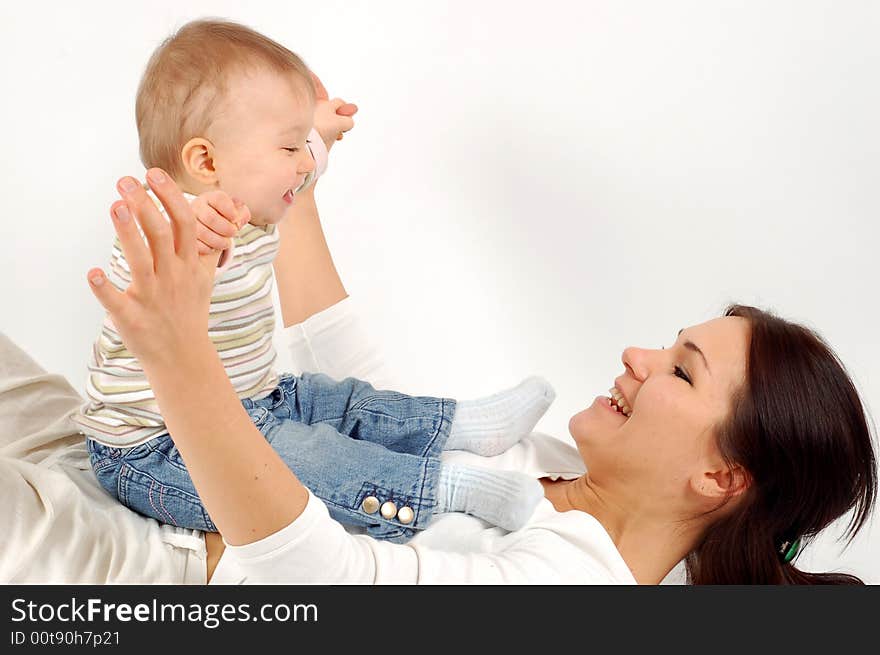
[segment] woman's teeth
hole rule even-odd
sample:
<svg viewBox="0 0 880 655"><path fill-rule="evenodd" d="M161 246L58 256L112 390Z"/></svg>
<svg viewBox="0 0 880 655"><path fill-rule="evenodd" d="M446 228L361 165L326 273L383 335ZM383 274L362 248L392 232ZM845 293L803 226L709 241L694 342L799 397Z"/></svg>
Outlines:
<svg viewBox="0 0 880 655"><path fill-rule="evenodd" d="M609 391L611 395L610 402L611 406L617 411L624 414L627 418L631 416L632 412L623 396L616 387L612 387Z"/></svg>

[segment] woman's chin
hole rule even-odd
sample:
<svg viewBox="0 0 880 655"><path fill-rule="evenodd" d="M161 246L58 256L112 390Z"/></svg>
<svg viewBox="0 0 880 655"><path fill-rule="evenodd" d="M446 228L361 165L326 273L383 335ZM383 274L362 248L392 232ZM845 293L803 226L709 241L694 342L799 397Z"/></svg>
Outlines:
<svg viewBox="0 0 880 655"><path fill-rule="evenodd" d="M621 423L625 422L625 418L616 414L600 403L607 403L607 399L600 396L588 407L575 414L570 418L568 426L569 432L576 444L595 443L601 442L608 438L615 438L617 430L621 427Z"/></svg>
<svg viewBox="0 0 880 655"><path fill-rule="evenodd" d="M575 414L570 418L568 426L569 432L576 443L586 439L590 433L592 427L595 427L595 419L593 415L595 411L593 407L589 407Z"/></svg>

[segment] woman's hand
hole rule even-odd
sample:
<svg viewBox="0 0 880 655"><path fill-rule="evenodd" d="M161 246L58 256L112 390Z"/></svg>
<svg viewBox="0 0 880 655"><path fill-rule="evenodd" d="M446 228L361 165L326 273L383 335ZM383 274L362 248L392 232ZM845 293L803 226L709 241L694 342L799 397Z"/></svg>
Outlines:
<svg viewBox="0 0 880 655"><path fill-rule="evenodd" d="M342 139L342 134L354 128L354 121L352 117L358 111L358 107L339 98L329 99L328 92L318 77L312 72L312 78L315 89L315 97L316 101L314 115L314 127L321 136L328 151L329 151L335 141Z"/></svg>
<svg viewBox="0 0 880 655"><path fill-rule="evenodd" d="M116 187L123 199L114 203L111 208L113 223L131 272L131 283L123 293L110 284L101 269L90 269L88 278L93 293L108 312L128 349L134 353L146 370L150 367L173 362L178 355L200 341L208 341L208 314L218 255L200 257L197 250L196 221L193 210L176 185L161 169L153 168L146 173L150 187L163 205L170 220L166 220L140 183L132 177L121 178ZM148 247L137 228L139 223L149 243Z"/></svg>

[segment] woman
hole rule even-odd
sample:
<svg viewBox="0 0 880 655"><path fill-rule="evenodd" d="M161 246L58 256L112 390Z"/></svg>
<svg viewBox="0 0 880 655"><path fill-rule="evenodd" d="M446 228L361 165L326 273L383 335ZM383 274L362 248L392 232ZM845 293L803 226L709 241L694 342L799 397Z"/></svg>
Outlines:
<svg viewBox="0 0 880 655"><path fill-rule="evenodd" d="M88 275L94 293L111 315L127 344L144 364L170 430L204 502L227 544L217 575L220 581L281 582L659 582L684 557L692 583L854 583L853 575L800 573L790 561L792 542L810 538L851 509L850 535L855 535L868 518L876 496L876 461L864 411L853 386L834 354L810 331L748 307L733 307L721 318L683 330L670 348L654 351L631 348L623 352L624 373L614 381L613 400L601 397L571 419L569 427L587 471L572 480L542 476L546 499L529 524L517 533L471 535L471 544L451 543L444 549L382 543L344 532L277 457L243 410L207 337L207 309L212 271L198 259L193 214L171 181L153 188L172 220L169 227L142 189L120 193L149 239L149 250L132 222L114 224L133 271L133 285L122 295L94 268ZM346 297L322 236L313 197L307 197L295 209L299 236L284 243L276 269L285 325L297 323ZM305 278L311 283L307 291L294 282Z"/></svg>

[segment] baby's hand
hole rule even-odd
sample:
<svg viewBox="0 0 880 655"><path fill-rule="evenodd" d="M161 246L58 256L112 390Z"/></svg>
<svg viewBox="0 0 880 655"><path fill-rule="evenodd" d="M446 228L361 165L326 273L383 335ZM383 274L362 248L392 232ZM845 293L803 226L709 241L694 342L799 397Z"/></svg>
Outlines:
<svg viewBox="0 0 880 655"><path fill-rule="evenodd" d="M343 133L351 130L354 126L354 121L352 117L358 110L356 105L337 98L330 100L326 89L320 80L315 74L311 73L312 79L315 89L314 128L321 136L328 151L336 140L341 140Z"/></svg>
<svg viewBox="0 0 880 655"><path fill-rule="evenodd" d="M240 201L219 190L213 190L201 194L190 202L197 220L196 227L199 254L207 254L229 248L231 244L231 239L250 219L249 209Z"/></svg>
<svg viewBox="0 0 880 655"><path fill-rule="evenodd" d="M338 98L337 98L332 100L316 100L314 115L314 128L320 135L328 151L337 140L341 140L343 133L351 130L354 126L354 121L351 116L357 111L357 107ZM351 113L340 114L340 111Z"/></svg>

